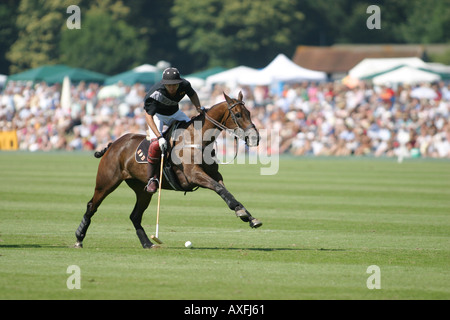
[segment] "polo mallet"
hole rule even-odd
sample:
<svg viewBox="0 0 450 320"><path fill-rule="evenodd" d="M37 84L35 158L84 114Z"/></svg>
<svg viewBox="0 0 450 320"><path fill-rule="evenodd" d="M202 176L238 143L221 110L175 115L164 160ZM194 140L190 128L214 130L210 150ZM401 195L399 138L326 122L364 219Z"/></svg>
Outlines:
<svg viewBox="0 0 450 320"><path fill-rule="evenodd" d="M161 154L160 174L159 184L158 197L157 209L156 224L156 230L155 235L151 235L151 239L160 244L164 243L158 238L159 232L159 222L160 206L160 202L162 185L163 169L164 157L164 153Z"/></svg>

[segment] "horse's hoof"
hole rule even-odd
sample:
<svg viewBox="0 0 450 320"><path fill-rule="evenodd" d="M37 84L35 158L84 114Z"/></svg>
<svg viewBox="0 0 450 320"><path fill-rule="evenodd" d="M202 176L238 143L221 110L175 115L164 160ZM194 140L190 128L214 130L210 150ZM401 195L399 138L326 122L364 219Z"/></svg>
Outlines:
<svg viewBox="0 0 450 320"><path fill-rule="evenodd" d="M250 227L253 228L257 228L261 226L262 226L262 222L255 218L253 219L249 222Z"/></svg>
<svg viewBox="0 0 450 320"><path fill-rule="evenodd" d="M160 246L156 244L149 242L151 243L147 243L141 246L145 249L156 249L160 248Z"/></svg>
<svg viewBox="0 0 450 320"><path fill-rule="evenodd" d="M247 210L243 207L238 209L235 212L236 216L240 218L245 222L248 222L249 220L249 214Z"/></svg>
<svg viewBox="0 0 450 320"><path fill-rule="evenodd" d="M82 242L78 241L74 244L74 246L72 247L77 248L83 248L83 246Z"/></svg>

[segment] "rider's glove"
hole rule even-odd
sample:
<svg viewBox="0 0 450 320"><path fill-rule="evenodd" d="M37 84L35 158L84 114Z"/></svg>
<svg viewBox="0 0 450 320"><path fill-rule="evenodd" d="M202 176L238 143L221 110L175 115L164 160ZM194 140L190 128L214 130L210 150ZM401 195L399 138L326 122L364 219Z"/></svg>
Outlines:
<svg viewBox="0 0 450 320"><path fill-rule="evenodd" d="M158 138L158 140L159 146L163 154L164 153L165 153L167 149L168 145L166 139L162 136Z"/></svg>
<svg viewBox="0 0 450 320"><path fill-rule="evenodd" d="M200 114L205 112L206 108L205 110L205 107L198 107L200 108L196 108L198 113L200 113Z"/></svg>

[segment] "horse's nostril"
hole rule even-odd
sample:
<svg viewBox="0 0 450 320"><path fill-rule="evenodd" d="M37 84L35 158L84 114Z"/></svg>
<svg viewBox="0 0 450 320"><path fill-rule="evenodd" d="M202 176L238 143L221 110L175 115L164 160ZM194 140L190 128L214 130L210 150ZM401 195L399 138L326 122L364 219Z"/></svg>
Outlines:
<svg viewBox="0 0 450 320"><path fill-rule="evenodd" d="M260 145L259 144L259 135L247 135L245 138L245 142L247 145L248 146L252 147Z"/></svg>

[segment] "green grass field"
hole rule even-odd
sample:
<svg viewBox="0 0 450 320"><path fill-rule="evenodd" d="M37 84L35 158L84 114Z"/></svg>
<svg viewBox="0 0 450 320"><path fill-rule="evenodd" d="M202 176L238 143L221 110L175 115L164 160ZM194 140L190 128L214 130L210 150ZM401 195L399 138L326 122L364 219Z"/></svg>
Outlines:
<svg viewBox="0 0 450 320"><path fill-rule="evenodd" d="M450 161L408 160L399 165L395 159L337 158L281 158L278 174L270 176L260 176L260 165L230 165L221 167L228 190L265 224L255 231L239 220L218 195L206 189L186 194L163 190L160 226L160 238L165 242L160 249L142 250L129 217L135 201L134 193L124 183L104 201L93 219L82 249L74 249L75 233L93 191L98 160L88 153L42 153L0 152L0 299L238 299L275 300L328 299L450 299ZM155 196L143 219L143 225L149 235L155 232L156 200ZM66 283L70 275L66 269L71 265L78 265L81 271L81 289L68 289ZM371 275L366 270L372 265L379 266L380 289L368 289L367 280ZM183 243L189 239L195 247L187 250Z"/></svg>

